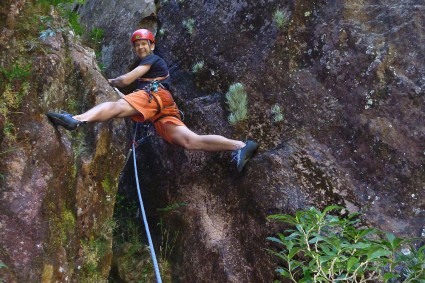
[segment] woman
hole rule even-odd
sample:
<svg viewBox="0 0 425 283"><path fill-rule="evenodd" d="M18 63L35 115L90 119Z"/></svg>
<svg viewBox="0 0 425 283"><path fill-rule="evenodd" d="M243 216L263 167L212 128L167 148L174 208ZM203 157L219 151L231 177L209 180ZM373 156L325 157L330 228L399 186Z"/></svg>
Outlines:
<svg viewBox="0 0 425 283"><path fill-rule="evenodd" d="M127 95L115 102L105 102L94 107L82 114L74 116L63 111L59 113L50 112L46 114L53 124L62 126L68 130L75 130L82 124L89 122L101 122L116 118L130 117L134 120L140 122L148 121L153 123L159 135L171 144L177 145L189 150L220 151L232 151L237 164L237 171L241 172L246 163L255 152L258 146L256 142L252 141L243 142L226 138L219 135L199 135L189 130L181 120L179 111L169 91L170 81L168 67L163 59L153 53L155 46L154 36L149 30L139 29L134 32L131 39L135 52L140 59L139 65L131 71L116 78L107 80L112 87L125 87L137 80L137 91Z"/></svg>

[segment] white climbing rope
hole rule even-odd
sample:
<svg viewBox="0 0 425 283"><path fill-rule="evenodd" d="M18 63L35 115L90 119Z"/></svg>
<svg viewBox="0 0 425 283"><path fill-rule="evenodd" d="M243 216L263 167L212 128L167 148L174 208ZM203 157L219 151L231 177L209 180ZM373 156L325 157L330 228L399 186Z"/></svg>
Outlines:
<svg viewBox="0 0 425 283"><path fill-rule="evenodd" d="M136 155L135 146L135 138L137 130L137 123L136 125L136 129L134 135L134 142L132 143L132 147L134 166L135 176L139 201L145 228L149 244L150 251L154 267L157 283L162 283L160 272L155 252L150 232L148 224L141 193L137 169Z"/></svg>

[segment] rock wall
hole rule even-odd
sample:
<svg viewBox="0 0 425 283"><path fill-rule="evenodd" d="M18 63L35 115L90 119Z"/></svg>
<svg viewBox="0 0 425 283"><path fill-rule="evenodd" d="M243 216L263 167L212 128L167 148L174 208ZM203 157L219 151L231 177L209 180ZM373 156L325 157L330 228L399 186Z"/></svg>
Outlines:
<svg viewBox="0 0 425 283"><path fill-rule="evenodd" d="M47 14L43 14L39 5L23 1L5 1L0 6L14 12L14 16L2 17L0 25L1 82L0 117L1 135L0 188L0 280L6 282L104 282L108 275L112 256L112 216L119 174L123 166L126 143L126 128L124 121L116 121L83 127L72 133L52 125L45 116L45 112L64 110L73 113L81 112L100 102L118 98L98 69L93 50L84 47L54 9L46 8ZM39 37L39 27L50 28L50 33L43 37Z"/></svg>
<svg viewBox="0 0 425 283"><path fill-rule="evenodd" d="M295 1L218 1L160 1L157 6L157 51L169 64L174 85L174 95L186 118L185 123L196 132L221 134L235 138L254 138L261 144L260 151L241 175L236 174L228 153L187 152L165 144L159 138L140 152L141 176L152 226L161 219L165 220L179 237L174 258L174 280L184 282L203 282L208 277L210 282L267 282L273 280L275 262L264 249L268 246L265 238L279 229L265 219L270 213L290 213L311 205L321 208L331 204L340 204L352 211L360 211L371 225L404 236L423 236L425 204L421 196L425 179L424 118L425 69L423 39L424 5L419 1ZM229 86L236 82L243 83L249 95L249 121L235 129L228 125L225 95ZM284 119L276 123L271 109L275 104L281 107ZM157 208L171 206L177 207L171 213L158 213ZM287 24L281 23L275 15L280 10L289 20ZM204 61L204 69L192 72L192 65ZM85 23L96 27L99 23L92 18ZM134 23L143 22L141 18L135 18ZM134 25L124 33L128 36Z"/></svg>
<svg viewBox="0 0 425 283"><path fill-rule="evenodd" d="M196 132L218 134L240 139L254 138L261 144L260 150L242 174L237 174L228 153L188 152L167 144L157 137L140 148L138 158L143 195L158 251L168 241L157 224L161 221L178 241L172 242L173 282L268 282L274 280L276 260L266 250L269 246L265 238L282 229L265 219L271 213L289 213L313 205L320 208L332 204L340 204L352 211L360 211L370 225L404 236L423 236L425 227L423 191L425 180L424 128L425 52L423 28L425 6L419 0L313 1L308 0L266 1L161 1L154 5L152 1L114 1L89 0L77 10L86 29L101 28L106 31L102 45L102 58L108 78L125 72L134 58L128 40L132 31L141 26L157 31L157 52L164 57L170 67L175 99L185 114L185 123ZM72 40L70 35L60 32L42 45L44 52L19 51L11 24L1 33L2 67L17 57L28 52L34 56L34 86L27 104L0 119L3 129L13 119L20 148L3 156L9 138L2 133L2 158L0 167L5 176L2 182L0 253L3 262L11 268L0 272L15 281L37 281L39 277L61 280L86 276L93 257L102 259L101 264L94 266L99 276L106 279L111 253L99 253L99 245L110 246L109 234L102 235L103 225L111 214L115 190L106 188L115 185L124 150L124 125L120 122L100 124L82 129L80 139L61 130L55 131L42 114L49 109L82 110L114 96L94 66L92 53ZM230 84L242 82L249 96L249 120L235 129L228 124L225 96ZM131 171L122 174L123 187L133 191ZM280 105L284 119L277 122L271 108ZM289 20L286 24L274 15L280 10ZM204 68L194 73L192 65L204 61ZM18 231L23 231L23 241L13 241Z"/></svg>

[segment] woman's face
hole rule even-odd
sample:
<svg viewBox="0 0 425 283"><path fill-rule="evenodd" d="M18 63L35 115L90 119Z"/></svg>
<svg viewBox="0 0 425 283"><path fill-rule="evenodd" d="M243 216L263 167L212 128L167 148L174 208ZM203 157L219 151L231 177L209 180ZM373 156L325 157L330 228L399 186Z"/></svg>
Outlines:
<svg viewBox="0 0 425 283"><path fill-rule="evenodd" d="M136 40L134 43L134 49L137 55L141 58L143 58L151 54L154 49L155 45L148 40L142 39L140 40Z"/></svg>

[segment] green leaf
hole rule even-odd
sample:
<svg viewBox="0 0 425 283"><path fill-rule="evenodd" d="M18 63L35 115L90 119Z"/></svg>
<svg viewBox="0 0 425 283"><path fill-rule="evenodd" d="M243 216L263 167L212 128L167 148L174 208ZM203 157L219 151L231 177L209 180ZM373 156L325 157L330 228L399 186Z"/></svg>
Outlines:
<svg viewBox="0 0 425 283"><path fill-rule="evenodd" d="M368 260L371 260L385 256L391 255L392 253L392 252L385 249L379 249L371 251L367 254Z"/></svg>
<svg viewBox="0 0 425 283"><path fill-rule="evenodd" d="M333 246L334 248L339 249L340 249L341 245L341 242L339 238L335 237L327 237L329 238L324 238L324 241Z"/></svg>
<svg viewBox="0 0 425 283"><path fill-rule="evenodd" d="M290 278L290 274L287 269L282 268L278 268L277 270L276 268L276 272L282 276L288 278Z"/></svg>
<svg viewBox="0 0 425 283"><path fill-rule="evenodd" d="M266 218L279 221L284 222L295 225L296 224L298 223L294 217L286 214L278 214L274 215L271 215Z"/></svg>
<svg viewBox="0 0 425 283"><path fill-rule="evenodd" d="M296 247L297 248L294 248L290 249L288 255L288 259L292 259L301 249Z"/></svg>
<svg viewBox="0 0 425 283"><path fill-rule="evenodd" d="M323 252L327 255L333 256L337 254L336 253L332 248L332 246L329 246L322 243L319 247Z"/></svg>
<svg viewBox="0 0 425 283"><path fill-rule="evenodd" d="M304 233L304 229L302 225L298 224L297 223L296 227L299 232Z"/></svg>
<svg viewBox="0 0 425 283"><path fill-rule="evenodd" d="M396 236L392 233L386 232L386 236L388 240L391 244L392 246L393 244L393 243L396 238Z"/></svg>
<svg viewBox="0 0 425 283"><path fill-rule="evenodd" d="M313 238L308 241L310 244L314 244L324 240L324 237L320 236L317 236Z"/></svg>
<svg viewBox="0 0 425 283"><path fill-rule="evenodd" d="M347 263L347 271L350 271L353 267L354 266L359 263L359 259L355 257L350 257Z"/></svg>
<svg viewBox="0 0 425 283"><path fill-rule="evenodd" d="M310 270L306 269L303 273L304 277L303 279L307 281L304 282L313 282L311 281L312 279L312 278Z"/></svg>
<svg viewBox="0 0 425 283"><path fill-rule="evenodd" d="M371 228L367 228L369 229L365 229L359 230L358 237L361 238L362 238L370 234L378 232L375 230L377 229Z"/></svg>
<svg viewBox="0 0 425 283"><path fill-rule="evenodd" d="M338 209L339 210L343 209L343 207L335 205L331 205L333 206L329 206L324 209L322 213L322 217L323 216L329 212L329 211Z"/></svg>
<svg viewBox="0 0 425 283"><path fill-rule="evenodd" d="M288 261L287 255L286 254L281 252L279 253L272 250L270 250L268 249L267 251L283 260L286 262Z"/></svg>
<svg viewBox="0 0 425 283"><path fill-rule="evenodd" d="M369 243L363 242L359 242L354 244L353 244L350 246L354 249L367 249L371 247L371 244Z"/></svg>
<svg viewBox="0 0 425 283"><path fill-rule="evenodd" d="M291 250L293 248L294 244L292 241L286 241L285 244L286 244L286 248L289 250Z"/></svg>
<svg viewBox="0 0 425 283"><path fill-rule="evenodd" d="M314 282L328 282L330 281L326 278L321 276L317 276L319 277L316 277L316 281Z"/></svg>
<svg viewBox="0 0 425 283"><path fill-rule="evenodd" d="M400 244L404 241L400 238L396 237L393 233L387 232L386 233L386 238L387 238L390 245L388 246L393 249L393 250L399 248Z"/></svg>
<svg viewBox="0 0 425 283"><path fill-rule="evenodd" d="M281 240L276 238L277 237L267 237L267 240L277 243L283 245L284 244Z"/></svg>
<svg viewBox="0 0 425 283"><path fill-rule="evenodd" d="M300 237L300 233L297 231L293 233L286 237L287 240L290 240Z"/></svg>
<svg viewBox="0 0 425 283"><path fill-rule="evenodd" d="M291 271L295 271L298 267L299 268L303 266L303 263L295 260L291 260L290 262L291 266Z"/></svg>
<svg viewBox="0 0 425 283"><path fill-rule="evenodd" d="M325 263L329 261L331 261L336 257L332 256L320 256L319 260L321 264Z"/></svg>
<svg viewBox="0 0 425 283"><path fill-rule="evenodd" d="M387 281L391 279L398 278L400 277L400 275L391 273L385 273L383 276L384 281Z"/></svg>

